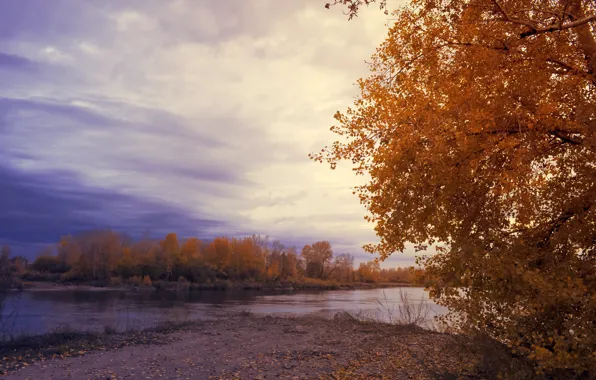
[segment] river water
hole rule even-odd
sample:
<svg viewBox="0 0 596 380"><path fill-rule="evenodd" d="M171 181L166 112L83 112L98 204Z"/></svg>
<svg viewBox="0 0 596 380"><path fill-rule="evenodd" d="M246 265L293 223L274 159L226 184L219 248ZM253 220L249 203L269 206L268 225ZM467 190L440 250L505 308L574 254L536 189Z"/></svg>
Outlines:
<svg viewBox="0 0 596 380"><path fill-rule="evenodd" d="M41 334L68 326L76 329L102 331L106 326L121 331L150 327L164 321L184 321L207 318L215 311L249 311L256 314L291 315L314 313L329 317L340 311L345 311L387 321L392 317L398 319L401 302L400 291L406 293L411 303L417 305L423 301L425 312L429 318L446 312L446 309L433 303L422 288L387 288L385 289L325 291L196 291L180 293L120 290L30 290L10 293L4 304L0 326L0 338L5 339L9 336Z"/></svg>

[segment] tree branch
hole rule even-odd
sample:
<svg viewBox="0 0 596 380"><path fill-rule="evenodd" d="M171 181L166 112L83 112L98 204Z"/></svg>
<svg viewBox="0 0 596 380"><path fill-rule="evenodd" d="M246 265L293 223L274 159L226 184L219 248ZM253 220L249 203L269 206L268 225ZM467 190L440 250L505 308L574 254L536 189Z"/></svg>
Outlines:
<svg viewBox="0 0 596 380"><path fill-rule="evenodd" d="M576 139L565 134L561 131L557 130L551 132L551 134L557 137L563 141L570 144L575 145L582 145L583 141L581 140Z"/></svg>
<svg viewBox="0 0 596 380"><path fill-rule="evenodd" d="M559 60L557 59L549 58L548 57L547 62L553 63L559 66L576 75L585 76L590 76L589 73L580 70L566 63Z"/></svg>
<svg viewBox="0 0 596 380"><path fill-rule="evenodd" d="M536 26L530 22L516 18L511 17L507 12L501 5L498 0L493 0L493 2L504 17L506 21L526 26L530 28L532 30L536 30Z"/></svg>
<svg viewBox="0 0 596 380"><path fill-rule="evenodd" d="M443 45L439 46L441 48L447 46L457 45L462 46L477 46L493 50L508 51L509 51L509 48L504 41L498 41L504 46L491 46L487 44L472 43L468 42L451 41L449 42L448 42Z"/></svg>
<svg viewBox="0 0 596 380"><path fill-rule="evenodd" d="M343 14L348 15L348 20L350 20L354 17L357 17L359 11L362 6L367 6L377 1L378 0L334 0L333 3L326 3L324 8L330 9L330 7L340 4L347 6L349 12ZM384 11L385 14L389 14L386 8L387 4L386 5L387 0L379 0L379 8Z"/></svg>
<svg viewBox="0 0 596 380"><path fill-rule="evenodd" d="M596 20L596 15L592 15L578 20L562 24L563 23L554 24L541 28L530 27L532 29L520 34L521 39L529 36L534 35L556 31L559 31L578 27Z"/></svg>
<svg viewBox="0 0 596 380"><path fill-rule="evenodd" d="M555 31L559 31L578 27L596 20L596 15L593 15L569 22L565 23L561 22L556 23L543 27L538 27L537 24L530 22L530 21L517 18L510 16L509 14L499 2L498 0L492 0L506 21L528 27L528 30L520 34L520 37L523 38L534 35L546 33Z"/></svg>

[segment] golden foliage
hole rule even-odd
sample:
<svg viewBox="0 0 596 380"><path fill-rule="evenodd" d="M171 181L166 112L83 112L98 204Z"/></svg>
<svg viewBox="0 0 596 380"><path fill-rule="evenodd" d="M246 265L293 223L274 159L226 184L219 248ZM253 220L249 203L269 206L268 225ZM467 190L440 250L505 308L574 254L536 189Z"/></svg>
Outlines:
<svg viewBox="0 0 596 380"><path fill-rule="evenodd" d="M256 236L241 238L219 237L205 243L194 237L180 240L175 233L167 234L163 240L143 240L135 242L115 232L108 230L99 230L62 238L56 246L57 255L46 249L29 267L29 277L34 278L39 274L43 278L59 278L63 281L72 282L90 281L114 285L121 280L136 285L152 285L154 281L187 281L195 283L206 283L222 281L277 282L296 282L305 283L305 277L324 281L335 281L339 283L352 283L354 279L354 256L347 254L333 255L331 244L326 241L306 245L299 254L294 247L287 248L277 241L270 243ZM414 282L413 278L405 277L410 270L398 268L382 269L375 279L385 282ZM21 257L10 258L7 252L5 260L13 263L11 267L15 273L22 274L27 264Z"/></svg>
<svg viewBox="0 0 596 380"><path fill-rule="evenodd" d="M363 282L379 282L380 278L380 274L381 270L378 262L371 261L366 263L361 263L358 268L357 273L359 280Z"/></svg>
<svg viewBox="0 0 596 380"><path fill-rule="evenodd" d="M416 0L394 13L395 24L370 62L371 76L359 81L361 95L347 112L335 114L338 124L331 129L340 139L311 158L329 162L333 169L341 159L352 162L357 174L369 174L372 180L356 190L380 239L380 243L364 247L384 259L411 241L421 250L434 245L438 254L420 259L433 279L430 293L438 302L450 308L459 326L479 330L533 358L545 369L594 370L596 346L596 142L596 3L584 0ZM337 0L347 5L351 13L371 0Z"/></svg>

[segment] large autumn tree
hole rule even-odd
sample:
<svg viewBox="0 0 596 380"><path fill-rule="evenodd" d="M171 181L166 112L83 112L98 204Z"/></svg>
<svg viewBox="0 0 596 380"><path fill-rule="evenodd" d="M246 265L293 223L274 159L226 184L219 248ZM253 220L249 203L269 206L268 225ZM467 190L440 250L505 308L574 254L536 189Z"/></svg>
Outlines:
<svg viewBox="0 0 596 380"><path fill-rule="evenodd" d="M544 369L569 368L593 371L596 361L596 19L596 3L591 0L415 0L393 13L394 24L370 63L371 76L359 81L361 92L353 107L335 115L338 140L312 158L330 163L333 169L342 159L353 163L356 173L370 175L370 181L356 190L381 241L365 248L383 258L403 250L407 241L422 249L435 245L438 254L421 259L435 280L430 288L432 298L451 309L459 326L479 330L536 360ZM368 0L340 0L353 16Z"/></svg>

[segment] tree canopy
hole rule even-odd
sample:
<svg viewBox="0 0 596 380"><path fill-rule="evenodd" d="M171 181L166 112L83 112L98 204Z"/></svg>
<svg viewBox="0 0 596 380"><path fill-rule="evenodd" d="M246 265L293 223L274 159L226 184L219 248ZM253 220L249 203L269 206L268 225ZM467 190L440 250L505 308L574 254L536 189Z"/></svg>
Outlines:
<svg viewBox="0 0 596 380"><path fill-rule="evenodd" d="M169 233L161 240L143 239L136 241L126 235L109 230L94 230L79 234L63 236L57 244L48 246L30 265L20 256L10 258L10 250L8 246L1 247L0 274L6 273L11 279L17 275L26 280L43 280L69 282L87 282L106 285L135 284L157 285L157 282L180 281L202 284L226 283L233 282L284 283L309 286L329 286L359 282L376 282L410 284L424 281L424 273L420 269L408 268L381 268L371 262L354 270L354 255L345 253L337 254L328 241L319 241L306 245L299 251L293 247L286 247L278 241L271 242L257 235L244 238L218 237L210 241L202 241L195 237L180 239L176 233ZM4 283L13 284L7 279Z"/></svg>
<svg viewBox="0 0 596 380"><path fill-rule="evenodd" d="M405 248L407 241L415 244L420 251L434 245L438 254L420 257L434 280L430 288L432 298L453 310L452 323L485 333L537 361L543 369L573 368L586 371L596 364L596 152L596 2L581 0L415 0L393 13L394 24L370 63L370 76L358 81L361 93L352 107L335 115L338 124L331 128L339 140L310 157L335 167L342 159L352 163L357 174L370 174L370 181L356 190L381 241L364 247L383 259ZM338 0L332 3L347 6L351 18L372 0Z"/></svg>

